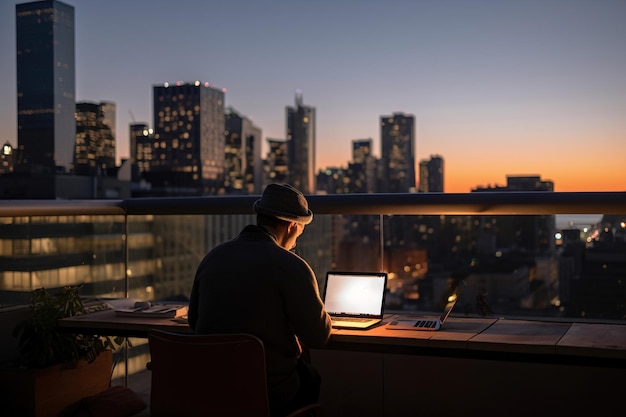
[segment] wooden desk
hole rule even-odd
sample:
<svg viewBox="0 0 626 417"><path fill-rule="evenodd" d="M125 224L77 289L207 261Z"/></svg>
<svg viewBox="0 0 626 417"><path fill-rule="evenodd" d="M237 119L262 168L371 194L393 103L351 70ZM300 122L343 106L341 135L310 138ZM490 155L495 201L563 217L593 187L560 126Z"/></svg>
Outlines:
<svg viewBox="0 0 626 417"><path fill-rule="evenodd" d="M623 393L626 389L626 324L562 323L558 322L480 318L450 317L442 330L433 332L423 331L387 330L385 324L396 315L386 315L382 325L366 330L334 330L325 349L311 349L311 360L322 376L321 402L327 417L340 417L356 415L361 417L416 416L465 417L472 414L487 417L514 417L568 415L614 415L622 412L626 405ZM190 333L189 325L169 319L117 317L113 309L60 320L59 327L64 331L140 337L146 337L151 328ZM423 403L417 401L422 396L433 399Z"/></svg>
<svg viewBox="0 0 626 417"><path fill-rule="evenodd" d="M584 416L621 414L626 406L623 393L626 388L626 324L563 323L559 322L450 317L442 330L436 332L396 330L386 330L385 324L365 331L334 330L327 348L311 350L312 361L322 376L321 401L326 417L339 417L357 415L361 417L416 416L463 417L467 416L498 417L505 415L513 417L568 415ZM385 322L394 317L386 315Z"/></svg>
<svg viewBox="0 0 626 417"><path fill-rule="evenodd" d="M154 329L164 330L173 332L192 333L191 329L186 322L179 319L161 318L124 317L116 316L114 310L111 309L82 315L60 319L58 323L59 329L66 332L70 332L116 336L147 338L149 330Z"/></svg>
<svg viewBox="0 0 626 417"><path fill-rule="evenodd" d="M440 356L503 358L507 356L526 361L536 359L542 362L546 360L588 362L592 365L597 365L607 359L612 366L618 365L626 368L626 325L617 325L586 323L565 323L506 319L450 317L446 322L445 327L439 331L388 330L386 326L390 319L403 317L403 315L386 315L381 325L365 330L334 329L326 349L335 350L405 354L424 354ZM187 323L179 319L118 317L112 309L61 319L58 324L61 330L84 333L146 338L150 329L158 329L175 332L192 333Z"/></svg>
<svg viewBox="0 0 626 417"><path fill-rule="evenodd" d="M455 357L501 359L523 361L551 362L574 362L580 365L586 363L592 366L604 365L626 367L626 324L564 323L560 322L481 318L450 317L446 322L445 327L439 331L388 330L385 325L392 319L406 317L403 315L386 315L381 325L367 330L334 330L329 343L326 349L397 354L413 354Z"/></svg>

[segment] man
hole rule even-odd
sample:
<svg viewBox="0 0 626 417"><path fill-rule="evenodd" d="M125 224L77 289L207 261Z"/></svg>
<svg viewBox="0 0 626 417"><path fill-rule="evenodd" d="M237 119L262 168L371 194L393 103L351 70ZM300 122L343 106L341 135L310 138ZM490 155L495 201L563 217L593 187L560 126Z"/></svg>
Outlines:
<svg viewBox="0 0 626 417"><path fill-rule="evenodd" d="M318 401L320 380L316 370L301 358L302 350L301 343L308 347L319 348L325 345L331 333L331 322L320 297L316 276L306 261L291 251L306 225L312 221L313 215L303 194L292 186L285 184L270 184L252 207L257 214L257 225L247 225L236 238L217 246L206 255L198 267L192 289L188 314L189 324L196 334L240 332L253 334L261 339L265 345L270 405L273 416L286 414L298 407Z"/></svg>

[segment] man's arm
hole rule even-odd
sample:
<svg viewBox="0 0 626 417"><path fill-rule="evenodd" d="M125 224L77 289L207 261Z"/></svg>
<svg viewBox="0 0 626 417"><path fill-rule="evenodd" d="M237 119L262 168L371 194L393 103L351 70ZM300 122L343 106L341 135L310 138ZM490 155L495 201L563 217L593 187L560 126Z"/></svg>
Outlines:
<svg viewBox="0 0 626 417"><path fill-rule="evenodd" d="M288 318L294 329L296 335L301 342L308 347L317 348L323 347L327 342L330 336L332 328L330 317L326 311L320 296L316 277L313 271L306 262L300 259L302 262L294 271L293 275L286 284L285 303Z"/></svg>

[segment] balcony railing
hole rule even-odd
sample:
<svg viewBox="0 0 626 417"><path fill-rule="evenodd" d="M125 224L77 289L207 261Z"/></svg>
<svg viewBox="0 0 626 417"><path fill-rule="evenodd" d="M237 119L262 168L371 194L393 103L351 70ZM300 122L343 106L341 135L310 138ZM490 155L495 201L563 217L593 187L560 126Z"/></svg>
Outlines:
<svg viewBox="0 0 626 417"><path fill-rule="evenodd" d="M624 320L618 313L624 309L625 242L613 232L614 243L606 257L597 251L587 254L586 261L595 257L603 271L590 271L575 254L562 263L562 253L555 250L553 215L597 214L618 217L626 213L626 192L482 192L463 194L437 193L307 195L315 220L301 239L297 249L311 264L323 285L322 279L327 269L383 269L390 272L390 309L432 309L434 298L455 280L466 280L476 287L467 294L467 306L456 311L480 315L473 300L486 292L500 300L507 297L501 308L515 304L512 310L497 311L500 315L551 316L569 317L559 313L559 304L567 297L575 297L580 288L571 289L587 276L615 282L612 298L616 300L615 313L589 314L590 308L583 305L575 307L573 317ZM198 262L206 251L216 244L235 236L242 225L253 221L252 203L260 196L207 196L203 197L143 198L120 200L26 200L0 201L0 241L4 248L0 254L2 305L23 302L26 293L38 286L58 286L74 283L88 284L90 296L130 296L140 298L163 298L187 294ZM528 232L528 227L535 228L530 234L530 248L522 246L519 236L508 237L506 245L498 242L498 234ZM475 268L479 254L501 261L492 269ZM508 260L520 265L520 256L527 260L525 269L500 267ZM544 281L544 293L526 294L537 289L538 281ZM604 285L594 297L599 301L610 286ZM507 219L527 219L510 226ZM617 224L614 232L621 232L624 226ZM482 245L486 234L490 243Z"/></svg>
<svg viewBox="0 0 626 417"><path fill-rule="evenodd" d="M626 192L482 192L474 193L347 194L323 195L310 195L306 197L315 214L323 214L440 215L529 215L552 214L610 214L623 215L626 211ZM260 196L205 196L201 197L178 197L138 198L122 200L8 200L0 201L0 217L34 216L86 215L190 214L250 214L252 205Z"/></svg>

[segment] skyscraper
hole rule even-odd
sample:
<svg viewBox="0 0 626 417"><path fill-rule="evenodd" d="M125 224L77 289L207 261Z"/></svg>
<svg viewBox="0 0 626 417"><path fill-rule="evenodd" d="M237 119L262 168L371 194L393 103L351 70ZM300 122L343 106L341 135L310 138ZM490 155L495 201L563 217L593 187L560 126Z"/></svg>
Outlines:
<svg viewBox="0 0 626 417"><path fill-rule="evenodd" d="M419 168L419 192L444 192L444 165L443 158L438 155L431 155L431 159L420 161Z"/></svg>
<svg viewBox="0 0 626 417"><path fill-rule="evenodd" d="M364 163L367 157L371 156L372 152L372 138L366 139L356 139L352 141L352 158L354 163Z"/></svg>
<svg viewBox="0 0 626 417"><path fill-rule="evenodd" d="M208 195L223 193L225 140L224 136L225 118L224 100L225 96L225 89L219 89L206 83L196 81L192 83L182 83L158 85L153 86L154 136L153 158L147 176L154 192L169 195Z"/></svg>
<svg viewBox="0 0 626 417"><path fill-rule="evenodd" d="M54 198L55 191L53 173L68 173L72 167L76 126L74 117L75 107L75 77L74 8L57 0L45 0L16 5L17 86L17 96L19 165L17 171L35 176L41 176L41 187L31 193L37 197Z"/></svg>
<svg viewBox="0 0 626 417"><path fill-rule="evenodd" d="M261 129L257 127L247 117L239 115L234 109L228 108L225 114L226 125L225 130L225 189L229 193L261 194L262 188Z"/></svg>
<svg viewBox="0 0 626 417"><path fill-rule="evenodd" d="M358 171L358 174L361 178L361 184L358 188L359 192L371 193L376 191L376 160L373 154L373 149L372 138L366 139L358 139L352 141L352 152L353 164L351 164L350 169L353 170Z"/></svg>
<svg viewBox="0 0 626 417"><path fill-rule="evenodd" d="M94 103L88 102L78 102L76 106L76 134L74 164L74 173L78 175L106 175L108 170L115 168L116 145L115 138L116 125L115 118L115 103L109 102Z"/></svg>
<svg viewBox="0 0 626 417"><path fill-rule="evenodd" d="M380 192L401 193L414 192L416 186L415 163L415 120L413 115L406 115L402 113L393 113L393 116L383 116L380 118L381 128L381 183Z"/></svg>
<svg viewBox="0 0 626 417"><path fill-rule="evenodd" d="M149 128L147 124L143 123L134 123L130 125L130 155L132 167L131 169L132 181L136 183L140 181L143 177L144 172L149 172L152 159L153 149L153 138L154 134L153 130Z"/></svg>
<svg viewBox="0 0 626 417"><path fill-rule="evenodd" d="M316 111L314 107L304 106L302 92L297 92L295 99L295 107L286 107L287 128L288 170L288 180L292 185L300 190L305 194L314 193L316 189L315 180L315 150L316 135L315 130L316 116Z"/></svg>
<svg viewBox="0 0 626 417"><path fill-rule="evenodd" d="M267 138L269 148L264 165L263 188L271 183L282 183L287 181L287 173L288 169L287 162L287 142L283 139L277 139Z"/></svg>

